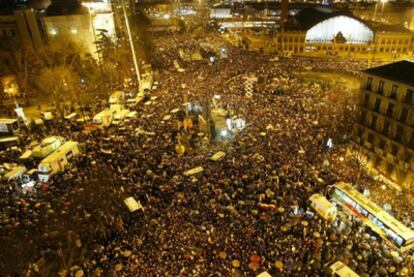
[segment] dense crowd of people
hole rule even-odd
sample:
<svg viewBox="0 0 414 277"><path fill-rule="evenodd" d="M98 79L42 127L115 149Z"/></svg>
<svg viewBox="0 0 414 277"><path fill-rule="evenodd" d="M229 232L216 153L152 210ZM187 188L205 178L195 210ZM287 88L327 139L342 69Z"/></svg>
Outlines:
<svg viewBox="0 0 414 277"><path fill-rule="evenodd" d="M377 184L363 173L355 174L361 169L344 152L352 129L353 102L345 100L333 107L330 101L337 88L318 83L304 82L295 72L312 69L331 71L340 68L344 72L354 74L365 65L349 61L327 60L302 58L281 58L274 62L267 56L240 50L222 41L228 52L228 58L214 61L181 61L177 49L195 48L201 41L186 34L166 34L157 37L156 45L161 46L154 55L153 69L158 70L159 87L149 95L158 97L149 104L137 106L138 117L120 127L112 127L91 132L73 131L71 124L60 119L28 135L28 143L54 134L82 143L82 153L73 160L71 169L52 177L49 183L38 187L35 192L23 194L16 190L17 184L1 184L0 197L0 275L46 273L55 276L137 276L252 276L266 270L273 276L324 276L329 265L336 261L342 261L362 276L413 276L413 263L409 255L404 259L393 256L391 251L357 219L342 214L331 224L313 213L306 200L314 193L326 193L328 187L338 181L352 182L369 189ZM214 149L224 151L227 155L219 161L210 161L212 152L180 156L174 150L174 135L177 131L176 119L163 120L174 108L183 109L183 101L203 101L220 94L220 103L246 119L247 128L225 143L214 145ZM141 212L129 213L122 201L130 195L139 200L144 208ZM18 160L20 152L5 152L0 155L0 163ZM412 219L412 206L400 212L396 206L394 213L399 218ZM254 79L253 95L245 96L245 81L249 78ZM191 176L184 176L182 172L202 165L204 172ZM172 65L172 60L179 60L186 72L179 73ZM336 147L329 149L326 145L327 138L335 138ZM91 106L91 116L99 108ZM137 127L147 132L136 132Z"/></svg>

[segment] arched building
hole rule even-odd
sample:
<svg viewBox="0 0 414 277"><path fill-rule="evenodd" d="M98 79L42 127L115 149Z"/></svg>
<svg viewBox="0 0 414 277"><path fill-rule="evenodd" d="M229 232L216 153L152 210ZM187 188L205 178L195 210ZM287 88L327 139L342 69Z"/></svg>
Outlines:
<svg viewBox="0 0 414 277"><path fill-rule="evenodd" d="M277 50L295 53L309 53L335 55L352 55L356 56L366 54L379 58L387 56L392 56L407 55L413 52L413 33L402 26L388 25L370 22L366 22L353 16L350 12L342 11L336 11L322 7L305 8L300 11L285 24L284 32L277 33L274 45Z"/></svg>
<svg viewBox="0 0 414 277"><path fill-rule="evenodd" d="M271 52L281 51L293 54L338 55L354 57L365 57L369 56L373 59L383 59L401 56L406 56L412 54L414 44L413 33L404 27L395 25L387 25L375 22L368 22L354 16L350 11L338 9L330 6L289 4L289 18L284 24L283 32L281 26L277 26L276 30L271 28L265 29L260 34L254 33L250 38L249 48ZM267 5L253 4L248 4L256 13L252 12L250 18L257 20L269 20L270 14L274 22L278 22L277 16L280 6L271 7L275 12L261 11Z"/></svg>

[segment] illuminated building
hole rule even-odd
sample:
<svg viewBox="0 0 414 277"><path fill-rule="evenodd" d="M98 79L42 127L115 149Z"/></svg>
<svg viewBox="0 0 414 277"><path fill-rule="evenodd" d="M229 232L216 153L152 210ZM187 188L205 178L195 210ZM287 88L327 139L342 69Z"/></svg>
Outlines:
<svg viewBox="0 0 414 277"><path fill-rule="evenodd" d="M411 55L413 51L413 33L400 25L387 25L382 23L363 20L354 16L350 11L337 8L305 3L289 3L289 16L284 24L283 33L277 19L281 16L280 3L247 3L243 14L239 14L232 6L217 5L212 8L211 15L217 20L219 25L236 32L242 29L248 29L243 31L244 39L248 42L250 50L260 50L268 52L282 52L294 54L303 54L312 56L331 55L377 59L394 59L398 57ZM227 8L226 13L221 12L222 8ZM231 17L227 16L230 10Z"/></svg>
<svg viewBox="0 0 414 277"><path fill-rule="evenodd" d="M47 15L43 19L47 35L51 39L62 37L76 43L85 50L84 54L91 54L94 58L98 58L97 47L96 41L98 41L99 33L103 31L107 37L114 39L116 35L115 30L114 16L112 10L111 4L107 1L101 2L96 1L94 2L87 2L72 9L62 9L56 8L51 5L48 9Z"/></svg>
<svg viewBox="0 0 414 277"><path fill-rule="evenodd" d="M405 187L412 186L414 181L414 114L413 110L414 96L414 63L407 61L402 61L364 70L361 81L361 89L357 122L354 128L354 138L356 147L364 154L368 161L367 167L373 169L400 185Z"/></svg>

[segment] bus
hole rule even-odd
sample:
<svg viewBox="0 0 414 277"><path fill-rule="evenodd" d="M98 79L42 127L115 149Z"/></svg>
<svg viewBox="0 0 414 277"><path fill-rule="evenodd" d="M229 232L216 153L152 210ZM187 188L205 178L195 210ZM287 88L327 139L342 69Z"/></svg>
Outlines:
<svg viewBox="0 0 414 277"><path fill-rule="evenodd" d="M402 252L405 252L411 249L414 245L414 231L407 227L382 209L358 191L349 183L339 182L332 186L330 190L332 201L340 205L346 210L362 219L363 222L384 239L391 248L398 249Z"/></svg>
<svg viewBox="0 0 414 277"><path fill-rule="evenodd" d="M42 182L47 182L51 176L59 172L64 171L68 164L70 160L80 152L78 142L73 141L69 141L64 143L61 147L41 161L38 167L38 179Z"/></svg>

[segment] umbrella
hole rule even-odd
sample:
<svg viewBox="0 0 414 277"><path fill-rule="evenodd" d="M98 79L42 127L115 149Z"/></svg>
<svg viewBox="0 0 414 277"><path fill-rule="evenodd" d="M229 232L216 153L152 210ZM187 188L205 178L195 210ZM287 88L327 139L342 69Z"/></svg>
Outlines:
<svg viewBox="0 0 414 277"><path fill-rule="evenodd" d="M232 266L235 268L239 268L240 266L240 261L236 259L232 261Z"/></svg>
<svg viewBox="0 0 414 277"><path fill-rule="evenodd" d="M275 262L275 267L279 269L283 269L283 262L279 260Z"/></svg>
<svg viewBox="0 0 414 277"><path fill-rule="evenodd" d="M258 263L260 263L261 259L261 257L259 255L255 254L254 254L250 256L250 261Z"/></svg>
<svg viewBox="0 0 414 277"><path fill-rule="evenodd" d="M219 257L222 259L226 259L227 255L227 253L223 251L222 250L219 254Z"/></svg>

